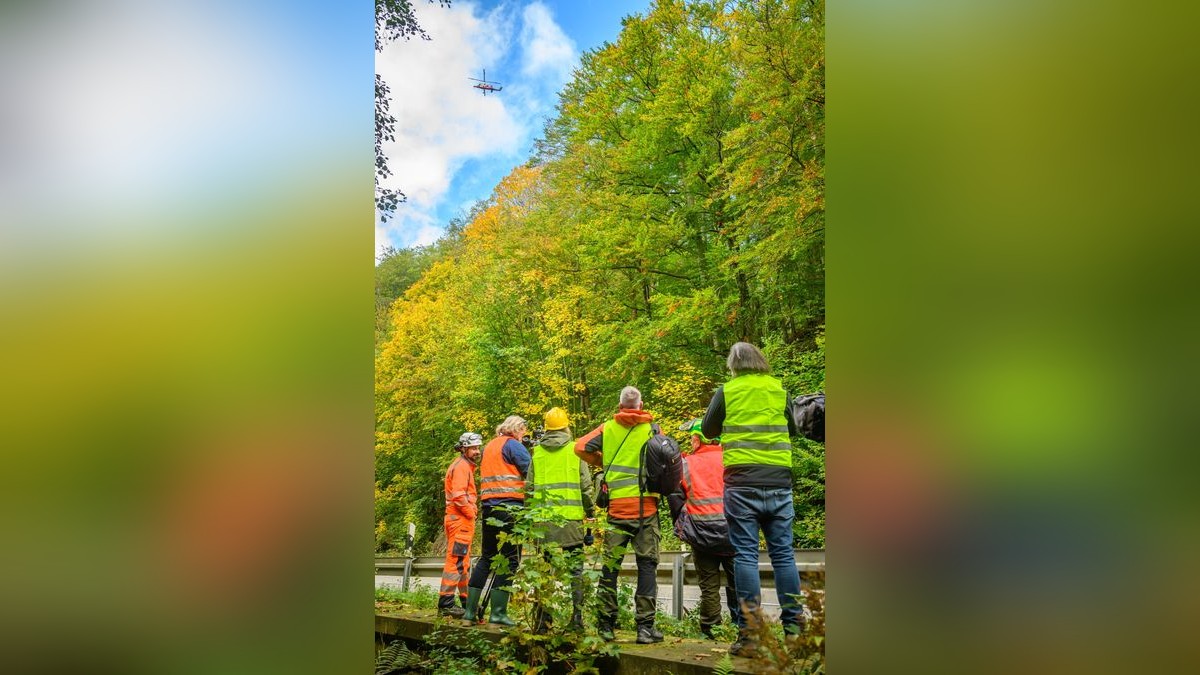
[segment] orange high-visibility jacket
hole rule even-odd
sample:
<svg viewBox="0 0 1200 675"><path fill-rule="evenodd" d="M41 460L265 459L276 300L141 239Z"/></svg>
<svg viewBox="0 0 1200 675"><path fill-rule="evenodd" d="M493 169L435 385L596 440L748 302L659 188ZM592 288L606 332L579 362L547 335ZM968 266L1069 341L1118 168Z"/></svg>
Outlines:
<svg viewBox="0 0 1200 675"><path fill-rule="evenodd" d="M513 437L504 434L489 441L484 448L480 468L480 486L479 497L484 500L504 498L525 501L525 482L518 467L505 461L502 451L504 444Z"/></svg>
<svg viewBox="0 0 1200 675"><path fill-rule="evenodd" d="M709 520L724 521L723 497L724 487L723 474L724 470L722 448L718 445L706 445L700 447L696 452L685 457L683 467L682 482L686 498L685 508L692 520Z"/></svg>
<svg viewBox="0 0 1200 675"><path fill-rule="evenodd" d="M693 453L684 457L681 485L686 500L684 512L676 524L676 534L696 549L718 554L732 552L728 540L728 529L723 505L724 482L723 451L721 445L703 445Z"/></svg>
<svg viewBox="0 0 1200 675"><path fill-rule="evenodd" d="M468 520L474 520L477 512L477 495L474 477L475 465L459 455L451 464L446 474L444 488L446 514L460 516Z"/></svg>

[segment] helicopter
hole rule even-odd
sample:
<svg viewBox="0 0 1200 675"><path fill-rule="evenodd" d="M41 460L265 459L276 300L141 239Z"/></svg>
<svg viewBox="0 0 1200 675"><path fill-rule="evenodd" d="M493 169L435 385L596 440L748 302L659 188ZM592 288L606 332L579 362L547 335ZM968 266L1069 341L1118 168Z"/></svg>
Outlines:
<svg viewBox="0 0 1200 675"><path fill-rule="evenodd" d="M486 68L483 71L483 79L471 78L466 78L468 79L477 82L473 87L481 90L485 96L490 92L499 92L504 88L502 87L493 86L501 83L486 81Z"/></svg>

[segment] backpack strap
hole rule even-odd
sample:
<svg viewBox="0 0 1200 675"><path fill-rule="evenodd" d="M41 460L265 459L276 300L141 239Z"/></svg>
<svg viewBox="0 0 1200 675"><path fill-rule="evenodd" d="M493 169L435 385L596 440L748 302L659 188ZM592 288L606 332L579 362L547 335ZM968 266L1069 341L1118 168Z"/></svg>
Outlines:
<svg viewBox="0 0 1200 675"><path fill-rule="evenodd" d="M644 482L646 475L645 459L648 446L651 440L662 433L660 426L656 423L651 423L652 436L645 442L640 450L639 459L639 473L638 477L639 495L639 533L643 525L644 517ZM658 501L662 500L661 493Z"/></svg>
<svg viewBox="0 0 1200 675"><path fill-rule="evenodd" d="M631 432L633 427L630 427L625 436L614 452L607 467L604 468L603 472L602 481L607 484L607 472L618 455L621 448Z"/></svg>

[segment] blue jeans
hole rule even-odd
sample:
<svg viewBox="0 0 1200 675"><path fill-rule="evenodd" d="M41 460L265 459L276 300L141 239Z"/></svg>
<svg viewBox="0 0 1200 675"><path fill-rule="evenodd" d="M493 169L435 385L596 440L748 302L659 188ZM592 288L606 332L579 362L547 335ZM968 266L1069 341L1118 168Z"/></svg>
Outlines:
<svg viewBox="0 0 1200 675"><path fill-rule="evenodd" d="M800 582L794 556L792 527L795 516L792 491L788 488L727 487L724 492L724 506L730 541L735 551L734 561L737 596L751 613L760 606L761 598L758 568L759 554L759 528L763 533L774 571L776 590L781 604L781 621L786 632L799 630L800 607L799 602ZM737 618L739 629L746 626L746 612L742 612Z"/></svg>

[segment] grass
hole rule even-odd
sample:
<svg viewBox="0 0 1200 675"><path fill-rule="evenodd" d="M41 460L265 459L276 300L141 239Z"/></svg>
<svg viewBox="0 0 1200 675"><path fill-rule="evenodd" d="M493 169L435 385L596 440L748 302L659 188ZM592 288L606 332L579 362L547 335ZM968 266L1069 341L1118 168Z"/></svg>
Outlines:
<svg viewBox="0 0 1200 675"><path fill-rule="evenodd" d="M437 607L438 596L434 589L414 578L410 583L410 590L406 592L392 587L380 587L375 589L375 602L377 610L392 611L403 609L433 609ZM656 625L666 636L687 638L704 639L704 635L699 631L698 612L689 609L682 619L676 619L668 613L658 612L656 618ZM634 626L632 607L633 603L633 587L623 582L619 591L622 612L619 626L627 630L633 630ZM732 642L737 636L737 629L727 618L713 629L718 642ZM514 603L514 611L520 608L520 603Z"/></svg>
<svg viewBox="0 0 1200 675"><path fill-rule="evenodd" d="M656 627L663 632L665 636L701 639L707 639L700 631L698 610L684 610L684 618L678 619L669 614L658 612L656 616ZM737 628L730 620L726 614L722 622L712 627L717 643L732 643L737 637L738 633Z"/></svg>
<svg viewBox="0 0 1200 675"><path fill-rule="evenodd" d="M432 609L437 607L438 594L430 587L413 578L410 582L410 591L405 591L389 587L378 587L375 591L375 605L377 610L393 610L405 608L412 609Z"/></svg>

